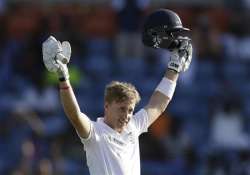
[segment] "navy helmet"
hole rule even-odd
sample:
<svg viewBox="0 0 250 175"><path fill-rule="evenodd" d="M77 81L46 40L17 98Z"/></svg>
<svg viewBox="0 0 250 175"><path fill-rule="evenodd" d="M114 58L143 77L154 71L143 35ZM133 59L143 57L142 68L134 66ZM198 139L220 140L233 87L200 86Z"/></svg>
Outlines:
<svg viewBox="0 0 250 175"><path fill-rule="evenodd" d="M183 32L186 31L190 31L190 29L183 27L180 17L174 12L170 10L166 9L159 9L150 14L146 19L144 23L143 29L142 40L144 44L144 45L155 48L161 48L172 49L176 47L178 47L178 41L177 37Z"/></svg>

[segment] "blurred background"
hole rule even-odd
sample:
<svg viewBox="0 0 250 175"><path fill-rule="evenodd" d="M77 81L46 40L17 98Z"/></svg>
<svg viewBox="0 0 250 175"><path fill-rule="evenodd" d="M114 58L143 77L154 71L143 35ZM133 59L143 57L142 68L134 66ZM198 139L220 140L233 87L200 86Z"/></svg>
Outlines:
<svg viewBox="0 0 250 175"><path fill-rule="evenodd" d="M133 83L139 91L143 99L136 110L145 105L156 86L164 74L169 55L168 51L151 49L143 46L141 42L141 32L143 21L148 14L157 8L168 8L177 12L183 21L183 25L192 29L191 36L194 49L193 61L189 70L185 73L181 74L173 100L161 118L150 128L150 132L142 135L140 139L141 151L141 165L142 175L250 175L250 69L250 0L212 0L208 1L198 0L51 0L36 1L19 0L0 0L0 175L89 175L82 145L69 121L63 113L58 94L58 86L57 79L54 75L47 72L42 61L41 44L50 35L54 35L57 39L70 41L73 51L69 66L72 84L82 110L93 120L103 115L103 93L106 84L112 80L127 81Z"/></svg>

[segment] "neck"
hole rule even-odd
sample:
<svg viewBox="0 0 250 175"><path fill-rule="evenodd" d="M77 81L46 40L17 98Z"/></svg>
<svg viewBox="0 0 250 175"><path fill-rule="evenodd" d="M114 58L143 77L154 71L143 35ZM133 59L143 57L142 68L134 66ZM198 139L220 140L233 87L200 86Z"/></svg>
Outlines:
<svg viewBox="0 0 250 175"><path fill-rule="evenodd" d="M121 133L123 130L120 128L115 128L111 123L111 121L110 123L107 116L104 116L104 123L110 127L112 129L119 133Z"/></svg>

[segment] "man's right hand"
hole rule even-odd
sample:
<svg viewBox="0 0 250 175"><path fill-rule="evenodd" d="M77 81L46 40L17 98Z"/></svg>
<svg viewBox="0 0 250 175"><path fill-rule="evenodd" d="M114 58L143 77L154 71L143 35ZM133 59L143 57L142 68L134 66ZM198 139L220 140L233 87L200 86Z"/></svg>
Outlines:
<svg viewBox="0 0 250 175"><path fill-rule="evenodd" d="M46 68L51 72L57 73L59 80L65 80L69 79L69 75L67 65L68 61L69 62L71 54L71 48L70 43L66 41L62 42L62 45L59 40L58 42L53 36L50 36L47 40L43 42L42 46L43 60L44 63Z"/></svg>

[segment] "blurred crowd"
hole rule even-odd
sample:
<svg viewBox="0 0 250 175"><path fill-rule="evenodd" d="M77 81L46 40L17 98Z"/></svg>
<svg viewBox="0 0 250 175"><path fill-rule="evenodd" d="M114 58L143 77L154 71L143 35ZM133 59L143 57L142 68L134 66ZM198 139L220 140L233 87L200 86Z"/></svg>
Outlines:
<svg viewBox="0 0 250 175"><path fill-rule="evenodd" d="M143 99L136 110L145 105L156 86L164 74L169 55L166 50L156 50L144 47L141 41L141 31L144 18L153 10L159 8L168 8L177 12L183 21L183 25L192 29L191 36L194 49L193 61L189 70L181 74L174 97L164 114L150 128L150 132L145 134L140 138L142 175L250 175L250 36L249 5L248 1L231 1L226 5L209 7L195 4L184 6L171 3L152 4L150 0L115 0L96 3L70 3L66 1L62 3L44 4L31 1L13 1L9 3L2 0L0 4L0 116L0 175L57 175L80 174L88 175L87 167L83 148L73 128L63 112L60 102L56 77L46 71L42 61L41 44L49 35L53 35L61 41L68 40L72 47L72 55L69 67L71 79L81 110L93 120L103 115L103 94L105 85L112 80L128 81L136 85Z"/></svg>

